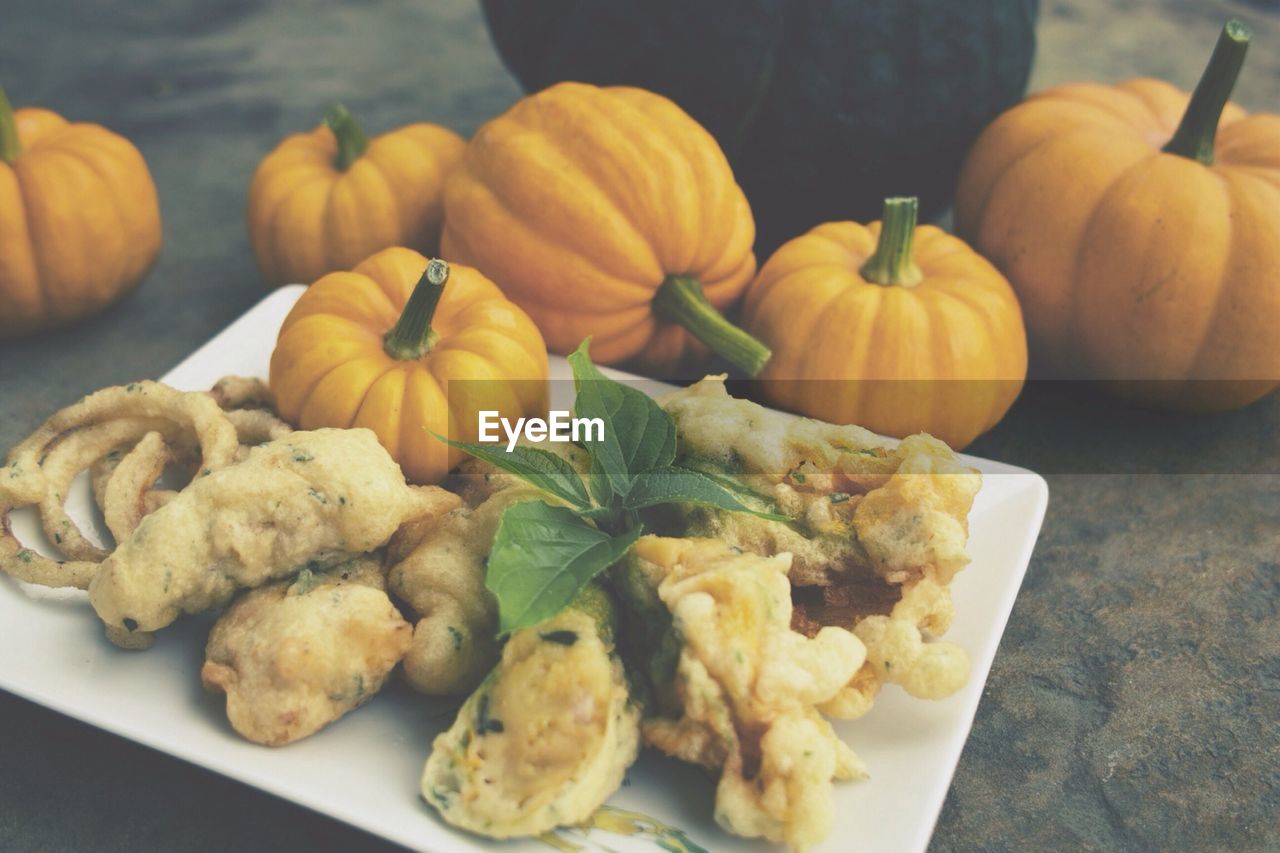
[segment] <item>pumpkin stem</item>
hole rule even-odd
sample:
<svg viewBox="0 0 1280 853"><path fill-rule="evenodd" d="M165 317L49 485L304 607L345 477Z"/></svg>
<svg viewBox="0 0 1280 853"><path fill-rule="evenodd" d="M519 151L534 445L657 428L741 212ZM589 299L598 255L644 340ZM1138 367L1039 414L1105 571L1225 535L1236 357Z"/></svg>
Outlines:
<svg viewBox="0 0 1280 853"><path fill-rule="evenodd" d="M1222 111L1229 100L1244 61L1251 35L1249 28L1243 23L1234 19L1226 22L1207 66L1188 103L1186 110L1176 131L1163 150L1168 153L1186 157L1210 166L1214 161L1215 138Z"/></svg>
<svg viewBox="0 0 1280 853"><path fill-rule="evenodd" d="M384 337L384 350L390 356L398 360L417 360L430 351L438 338L431 326L431 322L442 295L449 276L449 265L442 259L431 259L411 295L397 323Z"/></svg>
<svg viewBox="0 0 1280 853"><path fill-rule="evenodd" d="M368 143L368 138L359 124L346 107L341 104L334 104L326 112L324 121L336 138L338 150L335 165L339 171L346 171L364 152Z"/></svg>
<svg viewBox="0 0 1280 853"><path fill-rule="evenodd" d="M17 133L16 118L12 107L2 87L0 87L0 160L9 163L16 161L22 150L20 141Z"/></svg>
<svg viewBox="0 0 1280 853"><path fill-rule="evenodd" d="M886 286L913 286L922 280L923 274L913 259L913 247L918 211L918 199L914 197L897 197L886 199L884 204L880 231L876 249L859 271L866 281Z"/></svg>
<svg viewBox="0 0 1280 853"><path fill-rule="evenodd" d="M763 343L729 322L707 299L699 281L691 277L682 275L669 275L655 293L652 305L655 316L660 320L682 326L715 353L751 377L757 376L771 356L771 352Z"/></svg>

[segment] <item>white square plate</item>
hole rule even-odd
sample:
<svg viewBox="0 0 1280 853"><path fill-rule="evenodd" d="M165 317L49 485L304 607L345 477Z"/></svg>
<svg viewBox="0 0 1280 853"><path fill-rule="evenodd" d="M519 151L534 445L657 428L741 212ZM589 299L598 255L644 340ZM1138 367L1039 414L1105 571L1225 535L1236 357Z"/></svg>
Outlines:
<svg viewBox="0 0 1280 853"><path fill-rule="evenodd" d="M161 634L154 648L142 654L117 650L106 641L83 593L33 588L0 578L0 688L91 724L216 771L410 847L436 851L481 850L495 845L448 829L417 796L419 777L432 740L452 719L452 704L424 699L396 683L368 705L314 736L280 750L253 745L234 734L224 718L222 698L205 694L197 678L210 619L186 619ZM953 583L956 617L948 638L966 648L972 659L972 675L964 690L942 702L912 700L894 686L885 687L869 716L836 727L869 766L870 779L836 786L836 824L824 850L847 850L854 838L860 851L919 851L926 847L972 721L1002 633L1026 569L1047 506L1047 483L1032 471L965 456L985 477L970 518L972 563ZM639 812L684 831L695 843L715 851L770 849L768 845L736 839L718 829L712 819L713 784L698 770L646 753L609 804ZM161 379L181 389L205 389L224 374L265 375L280 323L303 290L293 286L273 293ZM658 850L653 841L596 832L562 835L583 849ZM14 531L28 545L49 553L31 509L14 513ZM72 517L93 531L88 486L81 481L67 504ZM500 845L507 850L548 850L544 843L534 840ZM552 358L552 378L570 377L564 359ZM567 409L572 400L552 400Z"/></svg>

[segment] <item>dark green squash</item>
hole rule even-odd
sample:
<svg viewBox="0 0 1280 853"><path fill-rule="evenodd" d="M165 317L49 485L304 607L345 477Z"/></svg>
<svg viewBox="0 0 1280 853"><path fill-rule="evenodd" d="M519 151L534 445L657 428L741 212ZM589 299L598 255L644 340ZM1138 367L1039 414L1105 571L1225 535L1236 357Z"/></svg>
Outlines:
<svg viewBox="0 0 1280 853"><path fill-rule="evenodd" d="M671 97L719 139L753 205L762 253L821 222L836 219L874 220L885 197L917 195L926 218L940 213L950 202L962 158L978 133L993 117L1022 97L1032 63L1037 0L572 0L482 0L489 26L504 61L528 92L565 80L641 86Z"/></svg>

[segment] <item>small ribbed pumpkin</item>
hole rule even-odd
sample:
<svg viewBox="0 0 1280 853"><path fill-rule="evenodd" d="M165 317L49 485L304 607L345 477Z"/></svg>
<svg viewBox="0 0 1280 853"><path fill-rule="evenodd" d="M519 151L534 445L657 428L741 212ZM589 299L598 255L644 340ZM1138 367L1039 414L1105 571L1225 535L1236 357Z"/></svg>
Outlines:
<svg viewBox="0 0 1280 853"><path fill-rule="evenodd" d="M590 335L593 360L610 365L635 358L644 370L665 375L706 355L694 337L752 376L769 356L766 349L726 321L719 311L734 303L755 272L754 225L748 204L714 138L670 100L642 89L561 83L526 98L476 131L463 162L447 183L442 256L478 267L535 319L553 351L571 353Z"/></svg>
<svg viewBox="0 0 1280 853"><path fill-rule="evenodd" d="M70 123L52 111L38 108L13 109L0 89L0 336L27 334L69 323L102 310L137 286L155 261L161 245L161 222L156 188L141 154L128 140L96 124Z"/></svg>
<svg viewBox="0 0 1280 853"><path fill-rule="evenodd" d="M883 434L900 437L925 431L960 449L1000 421L1020 392L1027 370L1026 338L1019 307L1011 287L999 272L960 240L929 224L916 229L917 201L913 197L886 200L883 220L866 226L851 222L825 223L781 246L763 267L746 295L743 325L772 349L774 355L760 376L763 396L773 405L833 423L858 424Z"/></svg>
<svg viewBox="0 0 1280 853"><path fill-rule="evenodd" d="M449 129L429 123L416 123L369 139L351 113L339 104L328 110L324 123L311 132L290 135L259 164L250 186L248 208L249 237L262 274L270 285L314 281L328 272L348 270L378 250L398 245L434 255L438 248L443 212L442 191L446 177L462 156L466 141Z"/></svg>
<svg viewBox="0 0 1280 853"><path fill-rule="evenodd" d="M1250 38L1244 25L1230 21L1192 97L1157 79L1137 79L1115 86L1072 84L1044 91L1004 114L981 135L964 166L955 207L957 229L1006 274L1022 299L1035 363L1052 376L1103 380L1110 391L1151 403L1187 410L1221 410L1245 405L1280 385L1280 123L1280 115L1249 115L1228 101Z"/></svg>
<svg viewBox="0 0 1280 853"><path fill-rule="evenodd" d="M270 385L282 417L301 429L369 427L414 483L438 483L465 456L432 434L473 442L478 439L478 410L493 410L510 419L547 413L547 353L539 331L522 311L475 269L428 259L413 250L395 247L376 253L351 271L327 274L308 288L284 320L270 363Z"/></svg>

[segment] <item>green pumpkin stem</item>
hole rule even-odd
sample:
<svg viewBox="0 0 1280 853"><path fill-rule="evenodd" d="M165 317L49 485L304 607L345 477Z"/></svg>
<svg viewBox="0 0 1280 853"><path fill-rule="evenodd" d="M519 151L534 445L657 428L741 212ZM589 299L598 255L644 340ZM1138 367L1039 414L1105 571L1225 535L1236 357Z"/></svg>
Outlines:
<svg viewBox="0 0 1280 853"><path fill-rule="evenodd" d="M12 107L2 87L0 87L0 162L13 163L23 151L17 133L16 118Z"/></svg>
<svg viewBox="0 0 1280 853"><path fill-rule="evenodd" d="M875 251L862 267L860 273L865 280L886 286L913 286L922 280L923 274L914 261L913 246L918 213L918 199L914 197L897 197L886 199L883 210L880 233Z"/></svg>
<svg viewBox="0 0 1280 853"><path fill-rule="evenodd" d="M710 349L750 377L757 376L771 356L771 352L763 343L729 322L707 299L699 281L691 277L682 275L669 275L655 293L652 305L655 316L660 320L682 326Z"/></svg>
<svg viewBox="0 0 1280 853"><path fill-rule="evenodd" d="M449 265L441 259L431 259L411 295L397 323L384 337L384 350L390 356L398 360L417 360L430 351L438 338L430 325L449 277Z"/></svg>
<svg viewBox="0 0 1280 853"><path fill-rule="evenodd" d="M338 150L335 162L336 169L345 172L364 152L368 143L368 138L358 122L343 104L334 104L326 112L324 121L336 138Z"/></svg>
<svg viewBox="0 0 1280 853"><path fill-rule="evenodd" d="M1168 153L1196 160L1208 166L1214 162L1215 137L1222 112L1232 93L1245 58L1251 35L1249 28L1239 20L1229 20L1224 27L1207 66L1188 103L1186 110L1176 131L1163 150Z"/></svg>

